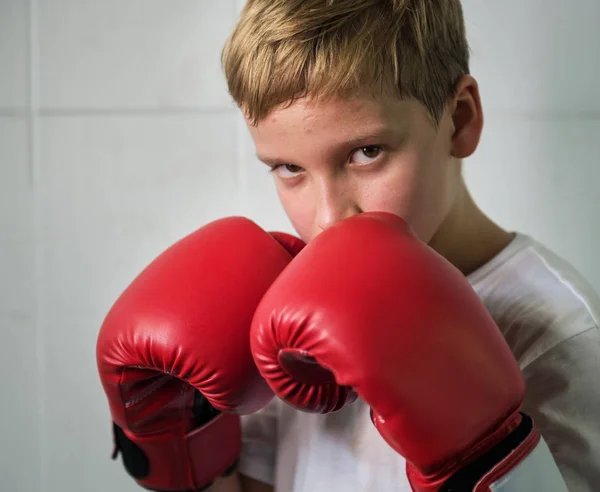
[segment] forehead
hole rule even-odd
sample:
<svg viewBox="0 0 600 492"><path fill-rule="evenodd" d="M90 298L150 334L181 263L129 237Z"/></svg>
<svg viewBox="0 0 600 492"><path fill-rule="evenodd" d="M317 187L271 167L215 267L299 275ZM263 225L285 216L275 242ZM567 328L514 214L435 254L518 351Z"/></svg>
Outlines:
<svg viewBox="0 0 600 492"><path fill-rule="evenodd" d="M255 125L249 124L249 128L255 139L282 138L304 135L311 136L326 134L325 135L351 138L362 131L401 131L413 124L419 110L419 104L415 101L393 100L380 100L364 97L348 98L313 99L303 98L275 109L266 117Z"/></svg>

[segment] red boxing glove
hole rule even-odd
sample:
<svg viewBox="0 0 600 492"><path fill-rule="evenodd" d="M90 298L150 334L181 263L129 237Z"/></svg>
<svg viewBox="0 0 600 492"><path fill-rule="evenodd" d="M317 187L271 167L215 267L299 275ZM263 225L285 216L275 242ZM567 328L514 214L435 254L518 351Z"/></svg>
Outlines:
<svg viewBox="0 0 600 492"><path fill-rule="evenodd" d="M335 411L353 399L355 393L371 406L374 425L390 446L406 458L408 477L415 491L467 490L488 491L490 484L518 465L539 442L539 434L530 418L520 413L525 389L524 379L509 347L483 304L461 272L415 237L404 220L387 213L363 213L342 222L325 231L309 244L270 288L256 310L251 333L251 345L256 364L275 392L285 401L303 410L323 412Z"/></svg>
<svg viewBox="0 0 600 492"><path fill-rule="evenodd" d="M208 485L234 465L240 452L240 414L252 413L272 400L273 394L257 371L250 352L249 331L254 310L268 287L303 246L300 240L281 233L268 234L248 219L234 217L216 221L180 240L155 259L127 288L112 307L102 325L97 342L97 363L102 385L107 395L114 424L115 456L120 450L127 470L144 488L165 491L196 491Z"/></svg>

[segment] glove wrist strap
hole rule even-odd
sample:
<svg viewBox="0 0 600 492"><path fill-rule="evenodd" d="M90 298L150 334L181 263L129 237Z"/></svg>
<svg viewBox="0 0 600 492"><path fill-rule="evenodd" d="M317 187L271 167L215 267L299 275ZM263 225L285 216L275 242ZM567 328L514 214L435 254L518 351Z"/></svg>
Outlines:
<svg viewBox="0 0 600 492"><path fill-rule="evenodd" d="M241 428L239 415L221 413L209 422L182 436L177 427L170 432L163 432L152 435L139 435L126 432L115 425L115 446L114 459L121 452L125 466L129 474L144 488L156 491L173 492L197 492L212 484L218 478L231 473L235 468L241 449Z"/></svg>

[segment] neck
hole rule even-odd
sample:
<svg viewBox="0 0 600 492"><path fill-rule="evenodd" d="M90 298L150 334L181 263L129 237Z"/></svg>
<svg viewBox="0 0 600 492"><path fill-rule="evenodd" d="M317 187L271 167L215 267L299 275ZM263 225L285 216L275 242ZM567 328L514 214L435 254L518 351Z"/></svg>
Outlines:
<svg viewBox="0 0 600 492"><path fill-rule="evenodd" d="M450 212L430 242L430 246L449 261L465 275L470 274L489 261L508 245L514 236L497 225L480 210L474 202L463 181L460 191Z"/></svg>

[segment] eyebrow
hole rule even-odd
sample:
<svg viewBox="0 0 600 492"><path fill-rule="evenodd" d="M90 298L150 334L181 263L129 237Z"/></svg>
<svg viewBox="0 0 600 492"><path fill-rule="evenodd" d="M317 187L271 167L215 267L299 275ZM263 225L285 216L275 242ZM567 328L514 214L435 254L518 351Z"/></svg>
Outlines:
<svg viewBox="0 0 600 492"><path fill-rule="evenodd" d="M387 140L398 137L402 133L398 130L394 130L388 127L383 127L372 129L363 133L359 133L350 140L342 142L340 146L359 147L362 145L370 145L379 143L378 140Z"/></svg>
<svg viewBox="0 0 600 492"><path fill-rule="evenodd" d="M271 158L266 156L263 156L257 153L256 156L258 160L267 165L272 167L282 163L283 161L280 159Z"/></svg>
<svg viewBox="0 0 600 492"><path fill-rule="evenodd" d="M388 127L381 127L358 133L349 140L345 140L338 143L334 146L338 149L345 148L356 148L367 145L375 145L381 143L381 140L389 140L393 138L397 138L406 131L394 130ZM257 153L256 156L259 160L267 165L273 166L284 162L284 160L270 157ZM289 163L286 159L285 163Z"/></svg>

